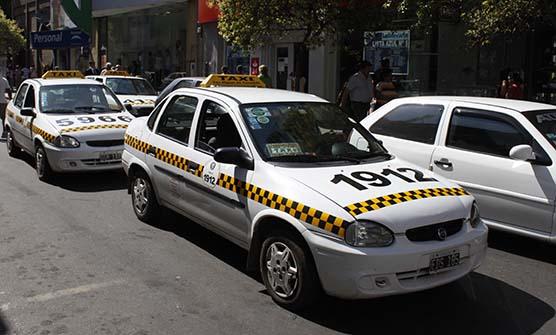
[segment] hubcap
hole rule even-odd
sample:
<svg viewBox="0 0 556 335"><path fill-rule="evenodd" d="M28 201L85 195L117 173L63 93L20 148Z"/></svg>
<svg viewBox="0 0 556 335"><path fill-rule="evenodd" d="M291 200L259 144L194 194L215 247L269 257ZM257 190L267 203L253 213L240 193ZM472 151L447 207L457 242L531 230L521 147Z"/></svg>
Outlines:
<svg viewBox="0 0 556 335"><path fill-rule="evenodd" d="M139 214L144 214L147 208L149 202L148 195L147 181L142 178L136 178L133 185L133 194L134 206L136 210Z"/></svg>
<svg viewBox="0 0 556 335"><path fill-rule="evenodd" d="M293 295L298 285L298 268L296 260L293 253L284 243L279 242L275 242L268 248L265 256L268 280L273 291L281 298L287 298Z"/></svg>

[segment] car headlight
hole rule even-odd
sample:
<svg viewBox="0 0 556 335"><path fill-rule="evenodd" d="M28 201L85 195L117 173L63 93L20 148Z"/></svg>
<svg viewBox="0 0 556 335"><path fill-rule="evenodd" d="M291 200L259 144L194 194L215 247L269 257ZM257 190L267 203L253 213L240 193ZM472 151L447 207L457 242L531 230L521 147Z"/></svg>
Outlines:
<svg viewBox="0 0 556 335"><path fill-rule="evenodd" d="M389 229L377 223L366 221L356 221L347 227L345 237L345 241L350 245L358 247L385 247L391 245L394 240L394 235Z"/></svg>
<svg viewBox="0 0 556 335"><path fill-rule="evenodd" d="M80 144L78 140L70 136L62 135L55 138L54 145L61 148L76 148L80 146Z"/></svg>
<svg viewBox="0 0 556 335"><path fill-rule="evenodd" d="M481 220L477 203L475 202L473 202L469 218L469 222L472 227L475 228L481 223Z"/></svg>

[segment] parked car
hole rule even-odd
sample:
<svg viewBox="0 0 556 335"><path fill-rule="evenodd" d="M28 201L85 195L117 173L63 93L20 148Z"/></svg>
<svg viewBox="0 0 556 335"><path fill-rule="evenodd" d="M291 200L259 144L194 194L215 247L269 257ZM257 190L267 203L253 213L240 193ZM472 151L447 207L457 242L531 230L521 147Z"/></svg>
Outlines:
<svg viewBox="0 0 556 335"><path fill-rule="evenodd" d="M156 100L155 105L156 105L166 97L172 92L178 89L183 88L188 88L199 87L201 83L206 77L185 77L183 78L178 78L174 80L161 92Z"/></svg>
<svg viewBox="0 0 556 335"><path fill-rule="evenodd" d="M556 106L524 101L488 98L462 97L414 97L394 100L362 120L362 124L384 143L385 147L397 156L450 179L461 185L476 197L484 220L491 227L556 243L555 205L556 193Z"/></svg>
<svg viewBox="0 0 556 335"><path fill-rule="evenodd" d="M160 84L159 89L160 91L167 87L171 82L178 78L187 77L187 73L185 72L174 72L172 73L171 73L162 79L161 86Z"/></svg>

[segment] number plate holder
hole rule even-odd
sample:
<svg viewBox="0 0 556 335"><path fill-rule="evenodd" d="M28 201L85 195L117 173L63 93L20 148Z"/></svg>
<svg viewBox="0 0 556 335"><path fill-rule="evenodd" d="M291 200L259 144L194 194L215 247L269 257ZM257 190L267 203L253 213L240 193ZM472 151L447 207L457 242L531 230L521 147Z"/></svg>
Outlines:
<svg viewBox="0 0 556 335"><path fill-rule="evenodd" d="M437 273L442 271L459 265L461 260L460 255L460 251L457 249L452 249L454 250L443 251L435 253L430 256L429 267L429 273Z"/></svg>
<svg viewBox="0 0 556 335"><path fill-rule="evenodd" d="M102 161L106 161L121 160L122 156L122 151L113 151L111 152L100 152L99 155L99 160Z"/></svg>

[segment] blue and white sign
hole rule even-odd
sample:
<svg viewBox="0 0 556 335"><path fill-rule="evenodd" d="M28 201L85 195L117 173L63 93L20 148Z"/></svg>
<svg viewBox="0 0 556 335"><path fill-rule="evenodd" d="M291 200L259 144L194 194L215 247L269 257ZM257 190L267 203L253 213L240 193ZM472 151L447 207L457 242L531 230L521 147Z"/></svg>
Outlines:
<svg viewBox="0 0 556 335"><path fill-rule="evenodd" d="M408 75L409 66L410 30L399 30L397 31L386 31L364 32L364 59L370 62L375 66L379 65L381 59L386 58L390 59L390 66L392 69L394 74L401 75Z"/></svg>
<svg viewBox="0 0 556 335"><path fill-rule="evenodd" d="M66 29L62 30L56 30L31 33L31 47L34 49L60 49L69 48L88 47L90 44L90 39L89 35L78 29Z"/></svg>

